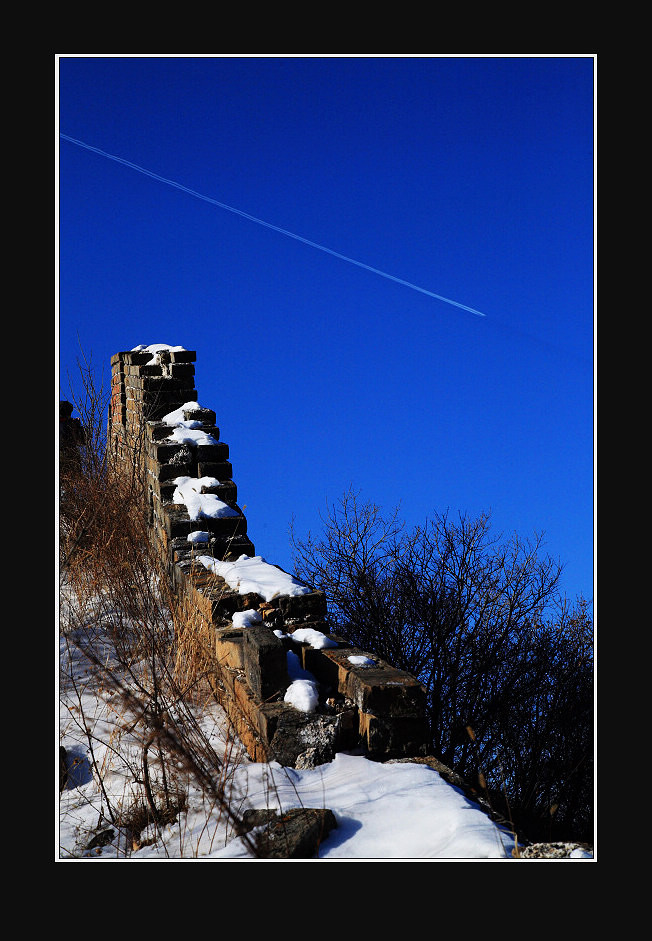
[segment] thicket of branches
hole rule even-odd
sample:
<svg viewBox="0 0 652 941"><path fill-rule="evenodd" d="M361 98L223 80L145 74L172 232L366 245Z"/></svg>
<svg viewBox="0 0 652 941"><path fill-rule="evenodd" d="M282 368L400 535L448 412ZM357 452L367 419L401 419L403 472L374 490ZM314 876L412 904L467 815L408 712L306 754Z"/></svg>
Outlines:
<svg viewBox="0 0 652 941"><path fill-rule="evenodd" d="M433 754L482 791L496 809L512 817L521 835L531 840L593 840L593 627L587 604L582 598L570 604L559 592L561 566L543 551L542 537L502 539L491 534L490 516L438 515L407 532L396 511L388 514L350 490L323 517L323 533L303 539L292 533L296 575L326 592L333 631L418 677L426 688Z"/></svg>
<svg viewBox="0 0 652 941"><path fill-rule="evenodd" d="M232 793L230 780L234 769L229 746L224 756L218 753L202 728L194 707L215 700L207 677L215 671L214 650L172 592L159 551L149 536L144 482L135 467L130 471L116 463L107 449L106 428L108 393L96 380L90 363L80 364L81 390L72 403L81 420L84 437L74 449L60 447L59 476L59 573L61 596L72 600L60 608L60 629L70 661L80 657L116 696L116 726L108 733L97 731L80 683L66 667L60 688L73 691L70 719L86 749L93 772L103 795L98 827L112 825L138 848L141 831L174 821L184 806L190 781L201 790L213 809L211 820L216 829L221 820L237 831L243 798ZM114 753L116 765L130 770L133 789L118 801L104 788L105 769L95 755ZM125 728L140 742L138 762L120 741ZM106 651L96 626L105 631L112 651L109 667L105 662ZM245 833L243 839L255 856L259 853L255 841ZM132 844L119 842L119 854L130 855ZM143 442L133 441L135 452Z"/></svg>

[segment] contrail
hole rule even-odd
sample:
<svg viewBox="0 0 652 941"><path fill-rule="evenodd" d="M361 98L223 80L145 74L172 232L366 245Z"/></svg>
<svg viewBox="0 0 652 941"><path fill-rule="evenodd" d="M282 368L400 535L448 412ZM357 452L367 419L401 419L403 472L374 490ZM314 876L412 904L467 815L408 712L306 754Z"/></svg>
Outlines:
<svg viewBox="0 0 652 941"><path fill-rule="evenodd" d="M484 313L471 307L433 292L331 249L283 228L265 221L250 214L195 191L177 182L163 177L123 158L111 154L60 132L60 138L97 154L126 166L149 177L211 204L292 239L296 240L351 264L433 298L484 318Z"/></svg>

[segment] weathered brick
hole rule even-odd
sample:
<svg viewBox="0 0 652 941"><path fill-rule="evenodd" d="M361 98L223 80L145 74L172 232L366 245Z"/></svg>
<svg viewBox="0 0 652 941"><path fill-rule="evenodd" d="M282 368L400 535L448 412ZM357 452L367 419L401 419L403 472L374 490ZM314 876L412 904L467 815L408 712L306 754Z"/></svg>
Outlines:
<svg viewBox="0 0 652 941"><path fill-rule="evenodd" d="M302 621L324 620L327 613L327 601L324 592L319 590L314 590L305 594L293 596L284 596L279 599L279 606L285 619L298 619Z"/></svg>
<svg viewBox="0 0 652 941"><path fill-rule="evenodd" d="M361 711L381 716L404 717L424 716L425 712L425 689L414 677L387 664L378 660L378 665L373 667L357 667L352 665L346 676L345 688L340 691L355 703Z"/></svg>
<svg viewBox="0 0 652 941"><path fill-rule="evenodd" d="M185 394L185 390L194 390L194 381L192 377L189 379L177 379L165 376L155 376L147 375L131 376L127 375L125 379L125 387L146 393Z"/></svg>
<svg viewBox="0 0 652 941"><path fill-rule="evenodd" d="M428 724L424 716L404 717L387 717L359 712L359 728L360 742L370 758L386 760L390 758L424 756L428 754Z"/></svg>
<svg viewBox="0 0 652 941"><path fill-rule="evenodd" d="M381 716L414 717L424 715L426 703L424 687L411 675L392 666L374 655L350 646L340 638L335 638L340 646L336 648L316 649L304 645L301 657L303 666L312 673L322 682L349 699L362 711ZM376 660L375 666L359 666L350 662L349 657L355 655L363 655Z"/></svg>
<svg viewBox="0 0 652 941"><path fill-rule="evenodd" d="M124 364L131 365L145 365L153 359L153 353L146 351L125 351L118 354L117 355Z"/></svg>
<svg viewBox="0 0 652 941"><path fill-rule="evenodd" d="M210 548L210 553L213 558L223 561L230 560L236 560L243 554L252 557L256 555L255 547L251 540L245 535L236 535L231 537L217 536L211 537Z"/></svg>
<svg viewBox="0 0 652 941"><path fill-rule="evenodd" d="M209 425L215 425L216 421L216 414L213 410L202 407L200 408L190 409L184 410L183 414L185 420L195 420L200 421L204 424Z"/></svg>
<svg viewBox="0 0 652 941"><path fill-rule="evenodd" d="M233 473L232 464L228 461L221 462L205 461L198 460L197 465L199 477L209 476L214 477L221 482L227 481L232 479Z"/></svg>
<svg viewBox="0 0 652 941"><path fill-rule="evenodd" d="M252 626L243 631L243 640L244 668L248 683L255 697L262 701L276 696L285 691L289 683L286 654L284 646L280 640L269 628L262 626Z"/></svg>
<svg viewBox="0 0 652 941"><path fill-rule="evenodd" d="M223 464L227 462L229 457L229 446L224 442L216 442L218 443L204 445L200 444L196 446L196 458L198 462L203 464L212 463L216 463Z"/></svg>
<svg viewBox="0 0 652 941"><path fill-rule="evenodd" d="M189 378L195 376L195 366L189 362L172 362L168 368L170 375L174 378Z"/></svg>
<svg viewBox="0 0 652 941"><path fill-rule="evenodd" d="M244 652L243 629L232 627L220 628L216 630L216 641L215 650L217 662L220 668L224 668L244 670Z"/></svg>

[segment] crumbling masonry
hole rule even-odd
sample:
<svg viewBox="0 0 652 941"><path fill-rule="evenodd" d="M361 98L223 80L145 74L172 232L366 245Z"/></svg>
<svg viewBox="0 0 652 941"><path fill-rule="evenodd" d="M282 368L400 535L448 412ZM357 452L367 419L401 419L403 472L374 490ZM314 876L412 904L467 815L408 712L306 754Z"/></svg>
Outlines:
<svg viewBox="0 0 652 941"><path fill-rule="evenodd" d="M112 394L109 421L109 445L115 458L129 468L146 474L150 531L161 553L176 596L214 646L217 666L212 685L253 761L275 760L286 766L309 767L332 760L337 751L360 748L372 760L426 756L425 690L416 679L366 651L354 648L343 639L329 634L326 596L306 585L299 594L281 594L267 599L255 591L244 592L207 566L207 557L223 563L256 556L233 479L228 445L220 440L215 411L199 406L194 385L196 353L178 348L121 352L112 357ZM320 703L308 713L283 700L291 681L288 670L288 651L298 655L300 666L317 680ZM179 478L197 480L201 494L212 494L228 508L223 515L193 518L186 503L174 502ZM175 440L169 416L175 411L198 432L191 440ZM326 636L335 646L315 646L311 639Z"/></svg>

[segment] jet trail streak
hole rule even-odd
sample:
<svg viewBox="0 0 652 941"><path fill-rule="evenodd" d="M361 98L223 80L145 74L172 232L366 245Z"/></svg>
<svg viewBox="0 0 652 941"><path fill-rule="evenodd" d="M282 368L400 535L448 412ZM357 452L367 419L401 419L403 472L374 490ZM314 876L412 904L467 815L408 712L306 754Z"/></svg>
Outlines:
<svg viewBox="0 0 652 941"><path fill-rule="evenodd" d="M128 167L153 179L177 189L190 195L292 239L296 240L351 264L433 298L484 318L484 313L469 306L443 296L376 268L273 224L193 190L175 181L163 177L126 159L108 153L98 148L60 132L62 139Z"/></svg>

